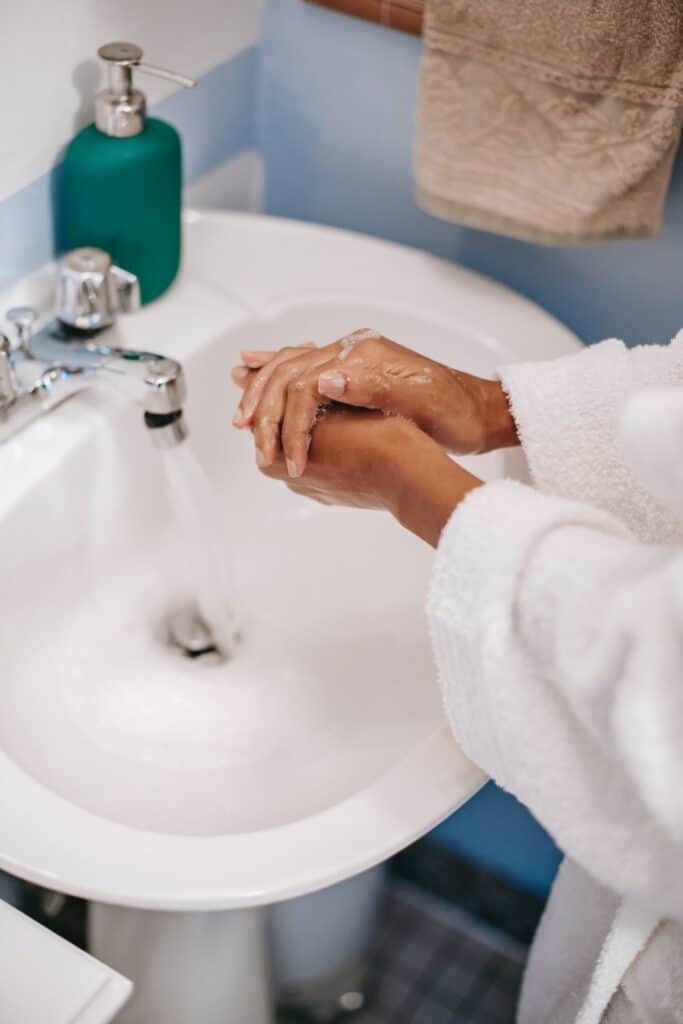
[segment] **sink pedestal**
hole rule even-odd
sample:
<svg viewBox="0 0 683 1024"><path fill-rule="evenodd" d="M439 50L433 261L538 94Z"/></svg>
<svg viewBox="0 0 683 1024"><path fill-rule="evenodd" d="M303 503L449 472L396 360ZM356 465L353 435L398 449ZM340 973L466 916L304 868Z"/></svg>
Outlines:
<svg viewBox="0 0 683 1024"><path fill-rule="evenodd" d="M135 988L133 996L117 1020L118 1024L221 1024L231 1021L253 1024L272 1024L272 997L268 969L265 911L261 908L230 911L193 912L152 911L94 903L89 906L89 952L133 981Z"/></svg>
<svg viewBox="0 0 683 1024"><path fill-rule="evenodd" d="M381 895L385 881L385 865L381 865L325 889L271 906L268 911L273 964L273 977L277 990L278 1004L296 1010L307 1011L322 1021L335 1019L340 1010L358 1009L363 1004L369 953Z"/></svg>

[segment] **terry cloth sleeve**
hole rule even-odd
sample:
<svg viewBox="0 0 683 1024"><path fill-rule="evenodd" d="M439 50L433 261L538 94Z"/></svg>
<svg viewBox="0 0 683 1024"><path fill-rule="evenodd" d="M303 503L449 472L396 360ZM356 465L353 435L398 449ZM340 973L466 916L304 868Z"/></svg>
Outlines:
<svg viewBox="0 0 683 1024"><path fill-rule="evenodd" d="M680 872L683 798L683 690L680 685L683 656L683 556L678 551L641 545L616 518L587 505L545 495L517 483L505 480L476 489L457 508L443 532L435 562L428 613L445 706L453 732L468 757L525 803L573 859L605 885L646 898L669 913L683 910L683 877Z"/></svg>
<svg viewBox="0 0 683 1024"><path fill-rule="evenodd" d="M508 397L534 485L546 493L587 502L620 518L639 539L655 543L680 543L683 539L683 524L680 515L674 515L653 497L625 462L619 433L627 402L644 387L683 384L683 331L667 346L647 345L629 349L622 342L612 338L579 353L551 361L506 365L498 373Z"/></svg>

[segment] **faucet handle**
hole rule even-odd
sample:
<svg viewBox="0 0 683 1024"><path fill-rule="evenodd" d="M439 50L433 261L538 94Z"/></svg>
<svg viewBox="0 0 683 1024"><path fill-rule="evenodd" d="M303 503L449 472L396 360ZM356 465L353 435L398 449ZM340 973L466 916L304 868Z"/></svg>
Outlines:
<svg viewBox="0 0 683 1024"><path fill-rule="evenodd" d="M110 282L114 289L118 311L125 313L130 313L139 309L141 304L140 287L137 276L115 265L110 265Z"/></svg>
<svg viewBox="0 0 683 1024"><path fill-rule="evenodd" d="M11 361L11 346L9 341L4 335L0 334L0 413L11 405L17 394L17 388Z"/></svg>
<svg viewBox="0 0 683 1024"><path fill-rule="evenodd" d="M60 260L57 314L58 318L67 325L85 330L95 330L111 325L119 312L131 312L140 307L139 281L135 275L113 265L109 254L99 248L81 247L68 253Z"/></svg>
<svg viewBox="0 0 683 1024"><path fill-rule="evenodd" d="M6 319L13 327L15 331L18 346L28 353L29 344L33 333L33 328L37 318L37 313L34 308L26 306L17 306L8 310L6 314Z"/></svg>

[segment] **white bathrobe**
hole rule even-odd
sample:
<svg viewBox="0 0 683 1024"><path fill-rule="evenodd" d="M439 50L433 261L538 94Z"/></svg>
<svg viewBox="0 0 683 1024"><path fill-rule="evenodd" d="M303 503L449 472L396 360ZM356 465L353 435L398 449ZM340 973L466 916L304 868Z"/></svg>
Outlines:
<svg viewBox="0 0 683 1024"><path fill-rule="evenodd" d="M683 894L683 332L669 345L628 349L614 339L555 362L504 367L501 372L536 488L505 480L476 489L457 508L442 535L436 558L428 611L445 704L453 732L468 756L531 809L567 854L533 946L519 1009L519 1024L670 1024L683 1019Z"/></svg>

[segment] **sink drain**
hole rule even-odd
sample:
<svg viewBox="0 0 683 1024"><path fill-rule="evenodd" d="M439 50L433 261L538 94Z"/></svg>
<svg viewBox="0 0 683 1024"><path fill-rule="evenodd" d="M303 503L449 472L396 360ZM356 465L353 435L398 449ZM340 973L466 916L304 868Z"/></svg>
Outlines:
<svg viewBox="0 0 683 1024"><path fill-rule="evenodd" d="M201 660L215 664L225 660L225 656L216 641L209 627L195 607L184 607L174 611L169 617L167 624L167 637L169 644L178 650L186 657L193 660Z"/></svg>

